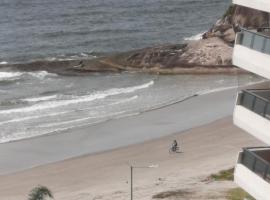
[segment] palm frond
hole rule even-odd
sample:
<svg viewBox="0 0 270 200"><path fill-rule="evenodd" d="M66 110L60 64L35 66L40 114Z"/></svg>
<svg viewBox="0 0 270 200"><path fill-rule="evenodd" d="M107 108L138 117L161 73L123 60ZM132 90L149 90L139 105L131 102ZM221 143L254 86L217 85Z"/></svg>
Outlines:
<svg viewBox="0 0 270 200"><path fill-rule="evenodd" d="M29 194L28 200L45 200L46 196L47 197L53 198L53 194L52 193L47 187L43 186L38 186L34 188L33 188Z"/></svg>

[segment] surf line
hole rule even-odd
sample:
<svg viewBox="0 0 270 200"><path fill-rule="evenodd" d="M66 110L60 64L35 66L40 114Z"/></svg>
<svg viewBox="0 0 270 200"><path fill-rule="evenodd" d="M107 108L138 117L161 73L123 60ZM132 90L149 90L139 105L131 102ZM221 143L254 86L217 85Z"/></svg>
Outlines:
<svg viewBox="0 0 270 200"><path fill-rule="evenodd" d="M159 107L153 108L151 108L147 110L139 112L139 114L140 114L153 111L156 110L157 110L168 107L169 106L175 105L176 104L181 103L188 100L193 98L199 96L199 94L196 94L189 96L185 98L171 103L163 105Z"/></svg>

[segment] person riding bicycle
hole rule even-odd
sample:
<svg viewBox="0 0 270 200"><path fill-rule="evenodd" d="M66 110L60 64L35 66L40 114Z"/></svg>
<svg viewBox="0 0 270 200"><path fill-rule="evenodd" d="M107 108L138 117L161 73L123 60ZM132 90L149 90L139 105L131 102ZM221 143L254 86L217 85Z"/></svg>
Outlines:
<svg viewBox="0 0 270 200"><path fill-rule="evenodd" d="M174 140L172 144L172 149L173 151L177 151L178 149L178 144L176 140Z"/></svg>

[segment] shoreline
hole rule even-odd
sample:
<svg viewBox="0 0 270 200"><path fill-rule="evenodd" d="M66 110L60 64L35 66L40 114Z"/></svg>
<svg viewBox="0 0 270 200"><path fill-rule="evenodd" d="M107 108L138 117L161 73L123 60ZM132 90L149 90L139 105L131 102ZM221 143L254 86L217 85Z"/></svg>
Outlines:
<svg viewBox="0 0 270 200"><path fill-rule="evenodd" d="M211 91L210 89L208 93L208 91L205 93L199 94L195 94L179 100L155 107L145 110L132 113L124 115L122 115L111 118L101 121L95 122L90 124L79 126L74 127L63 130L54 131L50 133L46 134L29 137L12 140L3 142L0 142L0 146L2 144L9 143L18 142L20 141L32 139L40 137L44 137L56 134L62 134L62 132L69 131L71 131L75 129L82 128L86 126L94 126L94 125L108 122L112 120L117 120L122 118L126 118L134 116L143 114L149 112L165 108L171 106L175 104L181 103L190 99L201 95L205 95L212 92ZM221 89L213 92L217 92L221 91L236 88L234 87L227 87L229 88Z"/></svg>
<svg viewBox="0 0 270 200"><path fill-rule="evenodd" d="M209 123L218 119L231 115L234 106L235 96L237 88L234 88L206 94L200 95L182 102L173 104L162 108L160 108L137 115L111 120L103 123L77 128L73 130L68 130L63 133L48 135L0 144L0 174L4 174L11 173L46 164L55 162L82 155L86 155L140 143L161 137Z"/></svg>
<svg viewBox="0 0 270 200"><path fill-rule="evenodd" d="M230 86L226 87L223 87L215 89L211 89L206 91L202 91L192 95L185 97L185 98L170 102L158 105L155 107L150 108L146 110L138 111L131 113L114 117L85 125L79 126L74 127L62 130L54 131L53 132L41 135L34 136L23 138L11 140L10 141L0 142L0 146L1 144L17 142L21 141L35 138L40 137L44 137L56 134L60 134L68 130L72 130L85 127L86 126L93 126L97 124L105 123L112 120L117 120L122 118L126 118L134 116L143 114L149 112L161 109L181 103L185 101L187 101L193 98L195 98L202 95L207 95L213 93L220 92L228 90L236 89L240 86ZM261 84L265 82L263 79L262 81L254 82L251 83L244 86L244 87L253 86L258 85L256 84Z"/></svg>
<svg viewBox="0 0 270 200"><path fill-rule="evenodd" d="M193 128L183 132L177 132L173 134L143 142L99 153L84 155L49 164L44 165L8 175L0 175L0 194L1 198L11 200L22 199L26 198L29 191L38 184L45 185L53 191L55 199L64 200L71 200L78 199L82 200L97 199L108 200L113 198L123 200L129 198L130 182L129 183L130 171L130 163L134 166L146 166L157 163L159 167L155 169L135 169L134 174L134 197L142 199L152 199L151 197L159 192L170 191L176 191L180 189L191 192L186 194L192 196L177 197L180 199L209 200L211 196L215 196L215 199L224 200L226 189L235 188L234 182L217 182L205 181L209 175L218 171L231 168L235 162L237 154L243 146L252 145L252 146L261 145L259 141L233 125L231 117L226 117L198 127ZM169 146L174 139L177 139L183 152L179 154L169 154L168 151Z"/></svg>

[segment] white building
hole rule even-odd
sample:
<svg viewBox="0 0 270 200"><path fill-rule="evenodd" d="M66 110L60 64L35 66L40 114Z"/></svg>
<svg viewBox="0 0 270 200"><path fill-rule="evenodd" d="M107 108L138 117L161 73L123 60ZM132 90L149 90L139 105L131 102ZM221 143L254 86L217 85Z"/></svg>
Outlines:
<svg viewBox="0 0 270 200"><path fill-rule="evenodd" d="M270 145L270 88L263 88L261 89L252 89L239 92L234 112L234 124L243 129L268 145ZM254 147L252 148L244 148L238 157L238 161L236 165L234 177L237 184L251 195L258 200L270 200L270 147ZM259 33L257 30L243 30L237 34L233 56L233 64L239 67L259 75L268 79L270 79L270 29L264 27ZM233 0L233 3L239 5L263 11L270 13L270 0Z"/></svg>

